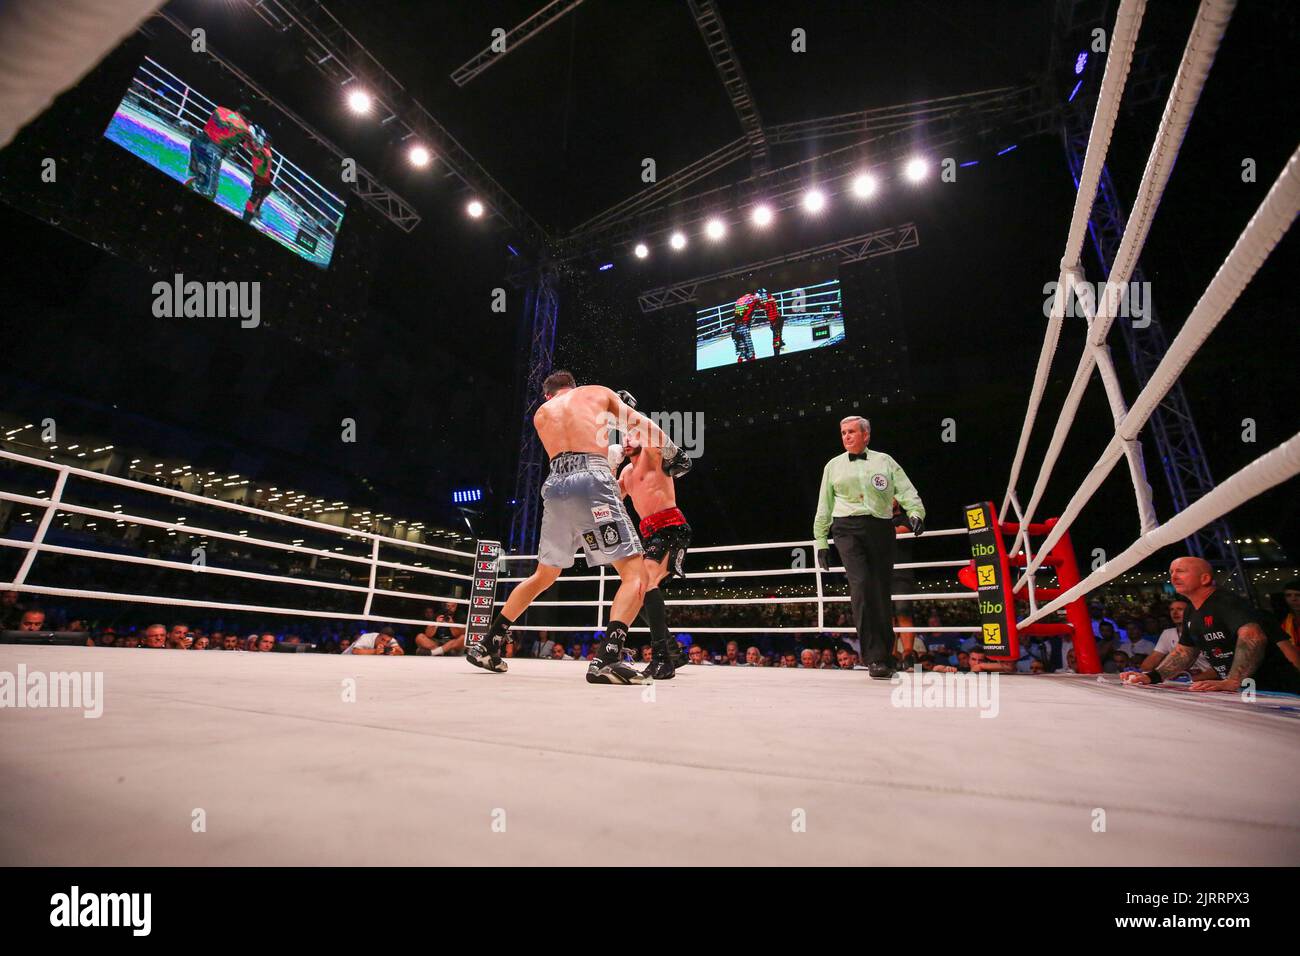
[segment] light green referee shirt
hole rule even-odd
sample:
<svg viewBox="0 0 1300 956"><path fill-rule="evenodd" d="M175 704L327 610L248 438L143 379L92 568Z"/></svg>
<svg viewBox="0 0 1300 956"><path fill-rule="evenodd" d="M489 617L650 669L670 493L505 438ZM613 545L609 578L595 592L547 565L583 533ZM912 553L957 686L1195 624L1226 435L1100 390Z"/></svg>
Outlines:
<svg viewBox="0 0 1300 956"><path fill-rule="evenodd" d="M925 509L917 491L903 470L891 456L867 448L866 459L850 460L847 452L831 459L824 468L813 530L817 550L829 547L828 536L833 518L866 515L887 519L892 517L893 500L897 498L902 509L910 516L925 517Z"/></svg>

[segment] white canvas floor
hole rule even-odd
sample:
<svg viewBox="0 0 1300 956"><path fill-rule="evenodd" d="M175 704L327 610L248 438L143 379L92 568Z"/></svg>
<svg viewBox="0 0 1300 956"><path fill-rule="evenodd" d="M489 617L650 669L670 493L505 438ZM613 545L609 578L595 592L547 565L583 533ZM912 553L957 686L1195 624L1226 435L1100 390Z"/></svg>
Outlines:
<svg viewBox="0 0 1300 956"><path fill-rule="evenodd" d="M999 716L987 720L975 709L909 709L891 705L891 687L860 672L694 667L653 689L587 685L581 663L513 660L506 676L477 671L463 660L0 646L0 672L98 670L104 673L104 715L89 720L73 709L0 709L0 864L107 865L804 864L1300 864L1300 712L1164 691L1123 688L1084 677L1004 677L999 688ZM343 702L343 681L356 678L356 702ZM207 832L193 832L195 810L203 810ZM1093 832L1098 809L1105 812L1105 832Z"/></svg>

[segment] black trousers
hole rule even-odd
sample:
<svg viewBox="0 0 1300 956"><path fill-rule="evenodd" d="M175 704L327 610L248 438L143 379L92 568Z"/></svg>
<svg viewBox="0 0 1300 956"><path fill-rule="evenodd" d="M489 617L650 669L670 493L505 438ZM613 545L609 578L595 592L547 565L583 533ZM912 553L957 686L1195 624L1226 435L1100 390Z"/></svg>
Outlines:
<svg viewBox="0 0 1300 956"><path fill-rule="evenodd" d="M847 572L854 624L860 642L862 663L889 662L893 652L892 607L890 587L893 570L896 541L892 520L863 515L833 519L831 527L832 538Z"/></svg>

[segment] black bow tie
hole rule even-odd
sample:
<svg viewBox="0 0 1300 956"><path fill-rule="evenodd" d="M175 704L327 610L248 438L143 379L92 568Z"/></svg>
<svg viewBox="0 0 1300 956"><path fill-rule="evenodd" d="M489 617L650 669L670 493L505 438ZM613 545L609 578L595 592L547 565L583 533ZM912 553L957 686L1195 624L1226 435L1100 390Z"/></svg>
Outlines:
<svg viewBox="0 0 1300 956"><path fill-rule="evenodd" d="M867 460L867 454L868 453L864 452L859 454L849 453L849 457L850 461L859 460Z"/></svg>

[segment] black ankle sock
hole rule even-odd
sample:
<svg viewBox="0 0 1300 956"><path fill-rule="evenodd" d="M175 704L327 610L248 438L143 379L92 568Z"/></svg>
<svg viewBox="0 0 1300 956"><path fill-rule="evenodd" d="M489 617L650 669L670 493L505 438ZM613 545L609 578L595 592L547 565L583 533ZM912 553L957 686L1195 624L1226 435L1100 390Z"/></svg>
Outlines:
<svg viewBox="0 0 1300 956"><path fill-rule="evenodd" d="M650 629L652 646L661 651L667 648L669 636L666 620L666 607L662 591L658 588L654 588L645 593L641 615L645 620Z"/></svg>
<svg viewBox="0 0 1300 956"><path fill-rule="evenodd" d="M619 621L610 621L606 628L606 636L600 646L599 656L606 661L614 660L620 658L628 636L628 629L626 624Z"/></svg>
<svg viewBox="0 0 1300 956"><path fill-rule="evenodd" d="M514 621L505 617L504 612L498 612L491 624L489 632L489 636L501 636L506 634L510 626L513 626Z"/></svg>

